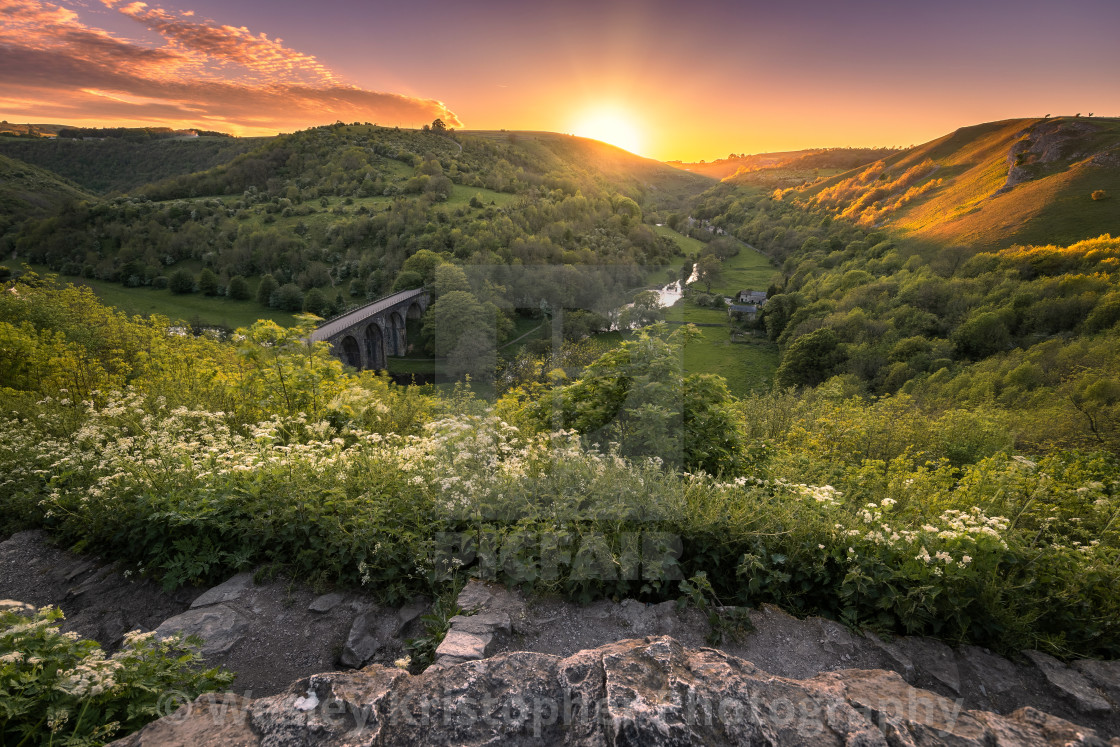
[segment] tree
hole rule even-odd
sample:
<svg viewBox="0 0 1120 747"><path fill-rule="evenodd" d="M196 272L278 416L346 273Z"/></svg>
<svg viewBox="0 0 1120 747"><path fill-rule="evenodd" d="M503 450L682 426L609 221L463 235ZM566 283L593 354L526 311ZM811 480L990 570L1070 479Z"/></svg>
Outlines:
<svg viewBox="0 0 1120 747"><path fill-rule="evenodd" d="M401 273L408 272L415 272L421 277L422 285L430 284L434 279L435 268L447 262L448 255L442 255L427 249L421 249L407 259L401 266Z"/></svg>
<svg viewBox="0 0 1120 747"><path fill-rule="evenodd" d="M179 294L193 293L195 289L195 277L190 271L183 268L179 268L172 273L169 278L169 287L172 293Z"/></svg>
<svg viewBox="0 0 1120 747"><path fill-rule="evenodd" d="M447 358L447 370L454 375L468 374L477 379L490 380L494 373L497 344L504 340L511 328L511 323L494 304L480 302L472 293L462 290L452 290L437 298L424 316L422 334L428 349L438 357Z"/></svg>
<svg viewBox="0 0 1120 747"><path fill-rule="evenodd" d="M271 306L271 301L272 295L279 287L277 282L271 274L265 274L261 279L258 286L256 298L258 302L263 306Z"/></svg>
<svg viewBox="0 0 1120 747"><path fill-rule="evenodd" d="M640 331L635 339L627 340L589 365L578 380L560 389L557 396L540 398L537 415L551 426L556 405L564 427L573 428L593 440L618 443L624 456L658 458L668 465L708 471L714 474L736 471L743 450L732 399L722 378L708 374L684 375L681 362L683 346L699 334L693 326L669 332L667 325L661 324Z"/></svg>
<svg viewBox="0 0 1120 747"><path fill-rule="evenodd" d="M446 124L439 118L437 118L431 123L430 130L437 133L444 133L447 129Z"/></svg>
<svg viewBox="0 0 1120 747"><path fill-rule="evenodd" d="M714 238L705 248L705 253L714 255L721 260L725 260L738 255L740 251L738 243L732 239L724 236Z"/></svg>
<svg viewBox="0 0 1120 747"><path fill-rule="evenodd" d="M833 330L829 328L823 328L797 338L788 348L775 374L776 382L781 387L791 387L813 386L821 383L832 376L845 358L839 347L839 342Z"/></svg>
<svg viewBox="0 0 1120 747"><path fill-rule="evenodd" d="M293 283L289 283L277 288L271 295L269 301L270 307L293 312L301 311L303 306L303 293L299 286Z"/></svg>
<svg viewBox="0 0 1120 747"><path fill-rule="evenodd" d="M317 288L313 288L308 291L304 297L302 310L306 313L313 314L322 318L330 305L330 303L323 292Z"/></svg>
<svg viewBox="0 0 1120 747"><path fill-rule="evenodd" d="M706 292L710 293L712 282L719 277L722 271L722 263L720 259L712 254L706 254L699 259L696 265L697 276L699 281L705 284Z"/></svg>
<svg viewBox="0 0 1120 747"><path fill-rule="evenodd" d="M453 291L471 291L471 286L464 270L457 265L446 263L436 267L434 272L433 289L437 297L444 295Z"/></svg>
<svg viewBox="0 0 1120 747"><path fill-rule="evenodd" d="M237 274L230 279L227 294L229 298L236 300L247 300L251 298L251 293L249 285L245 278Z"/></svg>
<svg viewBox="0 0 1120 747"><path fill-rule="evenodd" d="M971 318L953 332L951 338L961 356L977 360L1008 349L1011 344L1010 332L1003 320L997 313L985 312Z"/></svg>
<svg viewBox="0 0 1120 747"><path fill-rule="evenodd" d="M623 309L619 317L619 328L624 329L634 329L648 326L664 319L664 310L661 304L659 295L654 291L642 291L635 295L633 303Z"/></svg>
<svg viewBox="0 0 1120 747"><path fill-rule="evenodd" d="M208 268L203 268L198 279L198 290L207 296L217 296L221 288L219 278L213 271Z"/></svg>

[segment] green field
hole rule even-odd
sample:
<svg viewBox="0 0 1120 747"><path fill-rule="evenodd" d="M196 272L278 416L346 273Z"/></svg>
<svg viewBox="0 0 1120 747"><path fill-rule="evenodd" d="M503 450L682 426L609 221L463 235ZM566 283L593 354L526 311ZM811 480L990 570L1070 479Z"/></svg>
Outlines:
<svg viewBox="0 0 1120 747"><path fill-rule="evenodd" d="M685 236L672 229L664 225L656 225L650 227L660 236L667 237L676 242L685 254L691 257L697 256L704 247L704 243L694 238ZM678 267L685 261L682 259L677 262Z"/></svg>
<svg viewBox="0 0 1120 747"><path fill-rule="evenodd" d="M687 322L708 324L721 323L719 327L698 327L701 337L685 347L682 361L686 373L707 373L716 374L726 379L731 393L741 397L753 391L765 391L770 389L778 362L778 346L762 340L747 342L731 342L727 314L723 310L698 307L685 299L675 305L670 313L670 317L681 318Z"/></svg>
<svg viewBox="0 0 1120 747"><path fill-rule="evenodd" d="M88 287L107 305L113 306L130 315L163 315L174 321L180 320L192 323L197 322L204 326L218 326L232 329L249 326L259 319L270 319L283 326L294 326L296 319L293 314L263 307L254 300L239 301L221 297L209 297L198 293L178 295L166 289L160 290L145 287L139 288L126 288L117 283L89 279L61 276L60 281ZM50 274L50 270L42 266L31 265L32 269L42 275Z"/></svg>
<svg viewBox="0 0 1120 747"><path fill-rule="evenodd" d="M744 289L765 291L777 271L766 256L743 243L739 254L724 261L721 274L712 285L712 293L731 296Z"/></svg>

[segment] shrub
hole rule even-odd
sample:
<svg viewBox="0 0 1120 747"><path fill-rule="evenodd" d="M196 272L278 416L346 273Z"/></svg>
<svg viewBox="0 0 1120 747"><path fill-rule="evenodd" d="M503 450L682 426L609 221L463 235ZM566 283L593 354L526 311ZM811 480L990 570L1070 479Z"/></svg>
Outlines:
<svg viewBox="0 0 1120 747"><path fill-rule="evenodd" d="M195 279L192 273L184 268L181 268L174 271L169 278L169 287L172 292L178 294L182 294L193 293L195 289Z"/></svg>
<svg viewBox="0 0 1120 747"><path fill-rule="evenodd" d="M271 274L265 274L261 279L257 291L257 302L264 306L272 306L271 300L272 295L278 289L279 285L275 279Z"/></svg>
<svg viewBox="0 0 1120 747"><path fill-rule="evenodd" d="M331 304L321 290L317 288L313 288L306 293L304 298L302 310L307 313L313 314L321 317L326 316Z"/></svg>
<svg viewBox="0 0 1120 747"><path fill-rule="evenodd" d="M167 713L170 702L186 702L202 693L226 687L233 679L232 674L215 669L197 671L199 639L174 637L158 642L152 633L128 633L123 648L108 659L95 641L83 640L75 633L60 633L57 623L64 617L59 609L46 607L30 614L0 609L0 705L0 744L72 744L99 745L131 733Z"/></svg>
<svg viewBox="0 0 1120 747"><path fill-rule="evenodd" d="M247 300L251 298L251 293L248 282L242 276L238 275L231 278L229 284L227 292L228 297L235 300Z"/></svg>
<svg viewBox="0 0 1120 747"><path fill-rule="evenodd" d="M1106 199L1107 197L1106 191L1102 189L1098 189L1091 193L1091 199L1095 201L1101 201Z"/></svg>
<svg viewBox="0 0 1120 747"><path fill-rule="evenodd" d="M269 297L269 306L275 308L287 311L297 312L302 310L303 306L303 293L297 284L289 283L277 288Z"/></svg>
<svg viewBox="0 0 1120 747"><path fill-rule="evenodd" d="M208 268L204 268L201 272L198 279L198 290L207 296L218 296L221 289L219 277L213 271Z"/></svg>

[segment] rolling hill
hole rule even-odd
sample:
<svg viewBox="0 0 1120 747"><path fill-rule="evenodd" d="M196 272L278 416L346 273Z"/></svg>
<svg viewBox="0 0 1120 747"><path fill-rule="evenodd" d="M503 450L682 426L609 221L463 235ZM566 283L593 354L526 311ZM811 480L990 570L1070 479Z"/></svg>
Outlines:
<svg viewBox="0 0 1120 747"><path fill-rule="evenodd" d="M717 179L735 178L741 181L771 187L786 187L799 185L817 178L823 173L828 176L860 166L897 153L897 149L885 148L824 148L795 151L731 156L711 162L688 163L677 161L665 162L672 167Z"/></svg>
<svg viewBox="0 0 1120 747"><path fill-rule="evenodd" d="M259 146L265 139L257 138L205 137L135 141L117 138L89 139L53 138L0 138L0 153L54 172L97 194L131 191L146 184L167 178L213 168Z"/></svg>
<svg viewBox="0 0 1120 747"><path fill-rule="evenodd" d="M0 236L12 225L25 219L41 217L54 212L62 205L77 200L91 199L91 195L56 174L21 161L0 155Z"/></svg>
<svg viewBox="0 0 1120 747"><path fill-rule="evenodd" d="M885 228L901 238L932 245L967 245L981 250L1018 244L1070 243L1105 233L1120 233L1120 211L1113 200L1120 191L1120 119L1061 118L1047 119L1015 119L962 128L949 135L853 170L779 192L780 198L808 208L822 209L867 228ZM731 178L736 183L751 184L746 175Z"/></svg>

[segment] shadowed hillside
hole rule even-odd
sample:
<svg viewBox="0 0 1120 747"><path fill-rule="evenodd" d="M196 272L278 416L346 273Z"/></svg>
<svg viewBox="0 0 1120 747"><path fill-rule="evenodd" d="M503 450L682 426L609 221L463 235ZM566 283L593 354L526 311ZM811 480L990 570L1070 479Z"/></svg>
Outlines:
<svg viewBox="0 0 1120 747"><path fill-rule="evenodd" d="M62 205L74 200L87 199L91 196L56 175L32 165L0 155L0 235L13 224L25 218L39 217L55 211Z"/></svg>
<svg viewBox="0 0 1120 747"><path fill-rule="evenodd" d="M227 162L237 156L259 146L265 139L257 138L201 137L192 139L172 138L143 141L113 138L87 140L72 138L0 138L0 153L51 170L95 193L127 192L148 183L184 174L206 170Z"/></svg>

